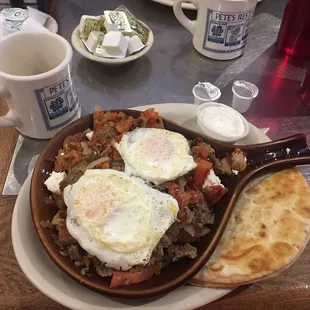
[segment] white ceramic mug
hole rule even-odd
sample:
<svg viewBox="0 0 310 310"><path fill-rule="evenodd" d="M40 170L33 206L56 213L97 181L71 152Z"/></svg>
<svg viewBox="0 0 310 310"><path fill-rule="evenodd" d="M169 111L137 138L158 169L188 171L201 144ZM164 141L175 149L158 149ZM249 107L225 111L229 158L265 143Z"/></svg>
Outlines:
<svg viewBox="0 0 310 310"><path fill-rule="evenodd" d="M244 48L246 44L248 33L248 27L252 19L257 0L174 0L173 10L175 15L179 22L193 34L193 45L198 52L207 57L219 60L226 60L235 58L243 54ZM190 2L197 7L197 20L190 20L183 14L181 6L182 2Z"/></svg>
<svg viewBox="0 0 310 310"><path fill-rule="evenodd" d="M51 33L27 32L19 32L5 37L0 42L0 97L7 99L10 111L4 116L0 117L0 126L14 126L23 134L32 138L45 139L50 138L58 131L72 120L79 118L81 113L79 101L76 92L71 74L72 49L69 43L59 35Z"/></svg>

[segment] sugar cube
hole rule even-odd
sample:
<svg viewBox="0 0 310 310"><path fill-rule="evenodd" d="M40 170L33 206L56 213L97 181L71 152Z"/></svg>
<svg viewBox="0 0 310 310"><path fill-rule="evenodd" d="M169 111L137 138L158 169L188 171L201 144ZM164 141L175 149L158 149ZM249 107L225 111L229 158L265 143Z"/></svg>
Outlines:
<svg viewBox="0 0 310 310"><path fill-rule="evenodd" d="M145 47L145 46L137 35L133 35L135 36L130 37L128 43L128 54L130 55L134 53L139 51Z"/></svg>
<svg viewBox="0 0 310 310"><path fill-rule="evenodd" d="M102 46L105 50L106 52L112 56L119 56L124 55L124 57L125 57L128 46L128 39L125 38L121 32L117 31L110 31L105 35L103 39Z"/></svg>

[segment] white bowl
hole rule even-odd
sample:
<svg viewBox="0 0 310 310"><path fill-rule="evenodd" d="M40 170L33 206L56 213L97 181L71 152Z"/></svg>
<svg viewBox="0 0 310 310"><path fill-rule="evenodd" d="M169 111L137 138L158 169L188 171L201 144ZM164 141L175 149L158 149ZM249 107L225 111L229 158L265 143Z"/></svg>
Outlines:
<svg viewBox="0 0 310 310"><path fill-rule="evenodd" d="M73 32L71 38L71 42L75 50L82 56L90 60L97 62L99 62L106 65L120 65L128 63L137 59L145 55L149 50L152 46L154 41L154 36L152 31L146 24L141 21L138 22L140 22L146 27L150 30L148 40L145 47L141 50L138 52L134 54L121 59L116 59L99 57L94 55L87 50L82 41L79 37L79 26L76 27Z"/></svg>
<svg viewBox="0 0 310 310"><path fill-rule="evenodd" d="M239 112L228 106L220 103L214 102L206 102L198 106L197 111L198 124L200 128L204 133L207 136L215 140L217 140L223 142L231 142L229 143L235 142L247 136L249 132L249 124L247 121ZM203 122L202 116L202 112L206 109L212 106L221 107L231 111L244 125L244 130L242 134L233 136L227 136L220 133L211 128L207 123Z"/></svg>

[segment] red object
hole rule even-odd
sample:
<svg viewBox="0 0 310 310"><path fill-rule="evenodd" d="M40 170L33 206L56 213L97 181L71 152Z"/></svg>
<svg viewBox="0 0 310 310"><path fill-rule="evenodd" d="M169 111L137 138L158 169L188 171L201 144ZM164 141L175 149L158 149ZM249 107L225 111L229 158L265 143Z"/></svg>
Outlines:
<svg viewBox="0 0 310 310"><path fill-rule="evenodd" d="M209 173L212 168L213 164L207 160L201 159L197 164L197 165L194 171L194 181L195 185L199 187L202 186Z"/></svg>
<svg viewBox="0 0 310 310"><path fill-rule="evenodd" d="M301 85L299 93L301 101L301 105L302 104L308 108L310 108L310 68L309 68Z"/></svg>
<svg viewBox="0 0 310 310"><path fill-rule="evenodd" d="M126 285L136 284L144 281L147 280L152 277L155 272L159 272L160 268L153 266L155 267L146 267L145 269L138 271L129 271L125 272L121 271L117 271L113 272L113 274L112 279L110 284L110 288L113 288Z"/></svg>
<svg viewBox="0 0 310 310"><path fill-rule="evenodd" d="M196 161L198 160L196 159L206 159L208 157L209 151L207 147L198 145L199 146L194 146L192 150Z"/></svg>
<svg viewBox="0 0 310 310"><path fill-rule="evenodd" d="M212 206L218 202L228 191L229 190L221 185L211 185L213 186L205 187L204 192L206 198L210 205Z"/></svg>
<svg viewBox="0 0 310 310"><path fill-rule="evenodd" d="M278 49L282 50L287 54L294 56L306 57L310 57L310 0L288 0L287 3L281 25L277 40L277 45Z"/></svg>
<svg viewBox="0 0 310 310"><path fill-rule="evenodd" d="M184 207L188 206L192 197L191 194L188 193L184 190L177 184L175 183L171 183L169 187L169 189L168 193L176 199L180 208L184 208Z"/></svg>

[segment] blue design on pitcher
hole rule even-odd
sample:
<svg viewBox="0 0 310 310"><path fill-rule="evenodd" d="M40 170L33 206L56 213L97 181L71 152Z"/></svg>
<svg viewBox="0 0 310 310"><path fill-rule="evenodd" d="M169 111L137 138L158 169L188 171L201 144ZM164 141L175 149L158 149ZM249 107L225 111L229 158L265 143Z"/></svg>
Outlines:
<svg viewBox="0 0 310 310"><path fill-rule="evenodd" d="M47 130L53 130L62 127L71 121L76 115L79 110L79 102L73 82L71 76L68 75L57 83L51 85L44 88L34 90L44 121Z"/></svg>
<svg viewBox="0 0 310 310"><path fill-rule="evenodd" d="M226 27L223 25L218 23L212 22L210 24L210 29L208 35L208 41L221 44L224 43L224 38L225 34L224 30L226 30Z"/></svg>
<svg viewBox="0 0 310 310"><path fill-rule="evenodd" d="M236 25L228 26L227 31L225 42L225 46L235 46L240 44L242 39L242 35L241 28L242 30L244 25L237 24L239 25Z"/></svg>
<svg viewBox="0 0 310 310"><path fill-rule="evenodd" d="M221 25L215 26L217 25L213 25L212 30L211 28L212 35L216 37L220 37L222 35L223 31L223 27Z"/></svg>
<svg viewBox="0 0 310 310"><path fill-rule="evenodd" d="M204 37L202 47L205 50L210 51L216 53L231 53L243 49L246 43L248 32L248 27L254 13L254 9L242 12L226 12L216 11L211 9L207 9L207 13Z"/></svg>
<svg viewBox="0 0 310 310"><path fill-rule="evenodd" d="M53 101L51 101L50 108L51 109L55 112L59 111L63 106L63 104L64 100L60 97L59 97Z"/></svg>

